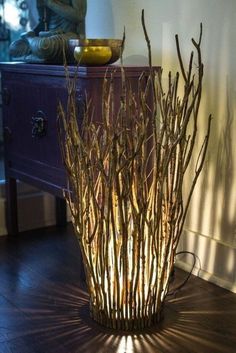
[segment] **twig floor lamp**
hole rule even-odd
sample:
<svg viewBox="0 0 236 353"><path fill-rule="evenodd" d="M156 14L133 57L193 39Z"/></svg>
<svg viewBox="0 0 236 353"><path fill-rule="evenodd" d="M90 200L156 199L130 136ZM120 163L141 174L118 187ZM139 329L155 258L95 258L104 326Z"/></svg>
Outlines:
<svg viewBox="0 0 236 353"><path fill-rule="evenodd" d="M110 328L126 330L140 329L153 325L161 319L163 304L167 293L176 250L182 230L190 200L205 159L210 132L211 116L209 116L206 135L199 153L191 186L185 202L183 198L183 183L193 154L197 133L199 108L202 90L203 68L200 49L202 34L201 25L199 41L192 40L197 60L197 70L194 70L192 51L187 71L185 70L180 50L178 36L176 36L177 52L181 71L173 77L170 72L167 90L163 88L162 71L152 68L150 43L142 16L144 31L149 50L150 73L148 78L141 75L138 94L136 99L125 77L125 69L121 66L122 93L118 112L114 108L115 93L111 74L104 78L101 122L94 122L91 110L91 102L87 102L87 108L84 114L82 127L78 127L74 80L68 82L68 103L66 111L61 104L59 110L60 138L64 162L68 173L69 191L66 196L75 230L82 252L90 301L91 316L98 322ZM179 95L180 76L184 83L183 96Z"/></svg>

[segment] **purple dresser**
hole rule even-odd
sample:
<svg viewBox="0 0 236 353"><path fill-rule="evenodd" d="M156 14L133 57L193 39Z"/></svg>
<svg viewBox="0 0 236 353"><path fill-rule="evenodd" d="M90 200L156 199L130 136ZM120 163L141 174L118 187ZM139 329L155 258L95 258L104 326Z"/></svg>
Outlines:
<svg viewBox="0 0 236 353"><path fill-rule="evenodd" d="M56 217L58 226L66 223L66 206L62 194L62 190L66 185L66 175L61 158L57 130L57 110L58 102L62 101L66 105L67 93L67 87L64 66L17 63L1 63L0 67L2 80L3 120L5 155L6 195L6 209L8 233L13 235L18 233L17 206L17 188L16 179L32 185L42 190L53 194L56 198ZM107 70L116 70L114 77L115 84L120 85L120 68L115 66L104 67L79 67L76 83L78 108L79 112L85 103L85 94L92 98L98 120L101 103L103 78ZM126 76L135 88L138 84L138 80L142 72L149 71L148 67L125 67ZM72 77L76 70L75 66L70 66L69 71Z"/></svg>

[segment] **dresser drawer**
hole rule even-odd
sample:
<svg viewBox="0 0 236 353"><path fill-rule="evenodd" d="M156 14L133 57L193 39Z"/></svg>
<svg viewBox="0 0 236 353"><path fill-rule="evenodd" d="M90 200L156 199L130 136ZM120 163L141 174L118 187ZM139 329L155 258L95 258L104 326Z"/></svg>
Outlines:
<svg viewBox="0 0 236 353"><path fill-rule="evenodd" d="M6 173L9 171L17 176L17 172L27 182L27 176L33 176L37 185L37 180L41 180L48 183L58 184L63 187L66 185L66 179L62 161L59 143L57 124L57 113L58 105L60 101L66 106L67 92L65 77L47 77L41 76L35 77L31 77L31 75L6 73L3 79L4 99L4 118L3 123L5 134L6 164ZM83 104L82 99L83 94L80 92L85 92L85 87L83 87L83 80L78 86L78 105Z"/></svg>
<svg viewBox="0 0 236 353"><path fill-rule="evenodd" d="M25 75L18 75L21 77L8 77L4 90L7 91L8 101L5 111L4 118L4 126L6 133L6 139L8 154L9 158L13 150L15 154L22 156L58 167L61 166L61 160L57 128L57 108L60 101L66 104L67 91L65 85L65 79L52 78L49 80L43 77L36 77L32 80Z"/></svg>

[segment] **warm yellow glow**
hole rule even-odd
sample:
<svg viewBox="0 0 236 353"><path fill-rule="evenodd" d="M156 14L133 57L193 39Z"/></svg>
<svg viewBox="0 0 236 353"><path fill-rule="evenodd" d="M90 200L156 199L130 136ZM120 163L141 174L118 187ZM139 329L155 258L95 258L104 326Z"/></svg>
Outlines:
<svg viewBox="0 0 236 353"><path fill-rule="evenodd" d="M129 353L133 353L134 351L134 347L133 340L132 336L128 335L130 336L124 336L120 339L119 344L117 351L117 353L122 353L126 352Z"/></svg>
<svg viewBox="0 0 236 353"><path fill-rule="evenodd" d="M146 222L144 222L141 233L135 226L136 220L133 212L131 203L127 202L122 206L127 215L126 227L124 228L122 234L120 207L118 204L118 194L113 189L111 208L109 212L113 215L113 221L107 222L109 215L105 213L103 217L103 221L100 220L100 228L96 227L96 212L93 203L86 204L86 219L84 219L84 228L87 234L83 242L83 247L87 261L90 267L94 269L90 278L91 303L94 309L99 301L100 312L106 312L107 316L116 320L122 319L129 320L150 318L161 310L162 304L168 289L169 277L172 266L172 260L171 260L173 240L172 239L167 247L169 236L165 239L151 230L153 209L154 205L151 197L149 197L150 203ZM95 189L96 195L102 195L103 184L98 176ZM102 250L106 253L101 254L101 249L98 245L100 240L106 243ZM167 220L163 213L163 227L167 226ZM91 233L95 229L97 230L94 234L92 241L90 241ZM120 185L121 191L125 186L120 179ZM158 252L155 247L158 238L159 247ZM134 185L131 189L135 191L137 187ZM81 230L77 227L78 235ZM152 188L149 190L151 194Z"/></svg>

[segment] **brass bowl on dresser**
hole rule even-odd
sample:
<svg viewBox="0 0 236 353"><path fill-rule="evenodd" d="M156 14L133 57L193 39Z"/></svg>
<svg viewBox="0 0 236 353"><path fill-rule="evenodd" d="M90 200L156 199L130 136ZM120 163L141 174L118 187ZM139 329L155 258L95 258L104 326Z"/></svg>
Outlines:
<svg viewBox="0 0 236 353"><path fill-rule="evenodd" d="M115 62L119 59L121 55L122 45L122 40L118 39L69 39L69 48L71 53L76 61L81 65L91 65L91 66L111 64Z"/></svg>

